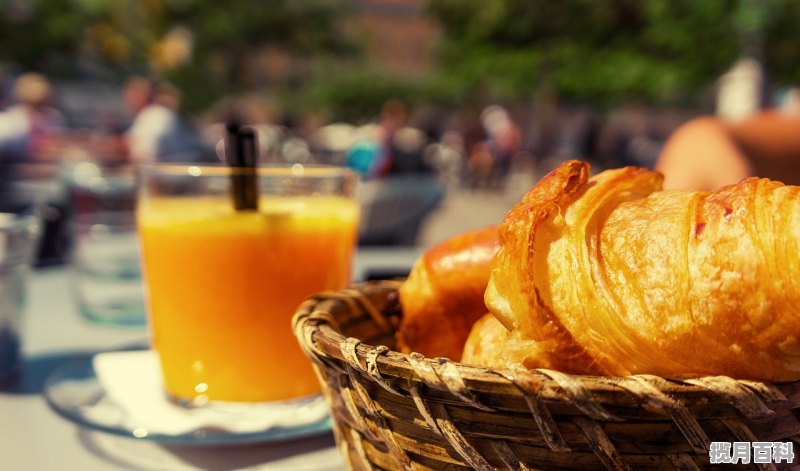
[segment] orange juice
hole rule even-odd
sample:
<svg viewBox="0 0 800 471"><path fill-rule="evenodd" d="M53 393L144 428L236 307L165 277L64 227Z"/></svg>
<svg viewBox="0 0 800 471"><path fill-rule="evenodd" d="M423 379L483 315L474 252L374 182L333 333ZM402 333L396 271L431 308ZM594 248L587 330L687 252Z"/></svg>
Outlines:
<svg viewBox="0 0 800 471"><path fill-rule="evenodd" d="M262 402L298 398L319 392L320 388L309 361L302 353L293 335L290 321L297 307L308 295L325 290L340 289L349 284L351 263L356 240L358 206L353 200L341 197L263 197L258 212L235 212L227 199L215 197L180 197L145 199L140 203L138 220L143 254L152 341L161 361L167 394L182 400Z"/></svg>

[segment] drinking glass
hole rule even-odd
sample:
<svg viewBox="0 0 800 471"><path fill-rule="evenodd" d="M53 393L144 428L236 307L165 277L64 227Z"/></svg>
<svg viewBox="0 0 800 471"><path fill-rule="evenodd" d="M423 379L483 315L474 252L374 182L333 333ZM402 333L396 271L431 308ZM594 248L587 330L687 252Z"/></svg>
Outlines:
<svg viewBox="0 0 800 471"><path fill-rule="evenodd" d="M139 326L145 323L144 297L142 285L138 239L135 224L135 214L131 211L106 212L105 211L83 213L76 216L72 224L74 245L71 258L73 273L71 279L72 289L80 312L87 320L106 325L121 326L126 325Z"/></svg>
<svg viewBox="0 0 800 471"><path fill-rule="evenodd" d="M259 167L256 171L209 166L154 165L143 169L137 211L152 346L159 356L167 396L181 404L198 406L210 402L233 403L257 403L294 400L318 394L321 390L312 367L293 337L290 321L298 305L312 293L343 288L351 281L351 267L356 244L359 207L354 197L358 176L345 168L294 166ZM234 199L242 184L254 185L258 190L257 209L235 209Z"/></svg>
<svg viewBox="0 0 800 471"><path fill-rule="evenodd" d="M142 286L138 238L135 225L136 217L134 213L137 183L135 169L127 166L104 166L92 161L82 161L72 165L68 172L70 204L72 214L71 231L72 250L70 259L73 275L70 279L75 300L80 312L86 320L110 326L139 326L145 324L144 300Z"/></svg>
<svg viewBox="0 0 800 471"><path fill-rule="evenodd" d="M39 221L34 214L0 213L0 379L11 374L19 367L21 350L21 335L22 313L25 302L26 281L38 239Z"/></svg>

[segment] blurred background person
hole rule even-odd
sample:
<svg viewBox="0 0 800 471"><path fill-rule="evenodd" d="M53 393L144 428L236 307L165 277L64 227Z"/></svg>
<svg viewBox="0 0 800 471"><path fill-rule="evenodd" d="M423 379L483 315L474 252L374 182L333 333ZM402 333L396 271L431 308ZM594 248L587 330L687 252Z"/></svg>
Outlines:
<svg viewBox="0 0 800 471"><path fill-rule="evenodd" d="M786 103L769 103L763 64L755 58L746 56L737 60L718 80L714 115L704 115L685 122L672 133L666 141L655 165L665 176L665 189L714 190L723 186L737 183L750 176L770 178L789 184L800 184L800 119Z"/></svg>
<svg viewBox="0 0 800 471"><path fill-rule="evenodd" d="M379 145L368 173L372 176L380 178L385 177L396 171L403 166L402 158L414 158L410 155L402 155L402 150L398 146L398 132L407 125L408 113L406 106L402 101L395 99L390 99L382 106L378 128Z"/></svg>
<svg viewBox="0 0 800 471"><path fill-rule="evenodd" d="M347 153L347 165L361 173L368 179L379 179L397 175L420 174L429 174L433 170L425 158L425 150L429 142L427 134L422 130L409 124L408 111L406 105L401 100L389 99L381 108L378 125L365 125L357 128L354 133L354 141Z"/></svg>
<svg viewBox="0 0 800 471"><path fill-rule="evenodd" d="M158 159L160 150L159 145L163 135L168 133L177 118L175 111L155 101L155 85L148 79L141 77L135 77L128 80L123 87L123 98L127 111L132 115L132 121L127 132L127 147L130 160L135 163L152 163Z"/></svg>
<svg viewBox="0 0 800 471"><path fill-rule="evenodd" d="M468 165L471 175L471 182L473 187L484 186L493 188L502 187L509 173L516 154L522 150L522 136L520 128L505 108L497 105L491 105L483 110L481 114L481 122L486 136L485 140L479 142L473 147L468 160Z"/></svg>
<svg viewBox="0 0 800 471"><path fill-rule="evenodd" d="M63 115L52 105L53 89L46 77L37 73L27 73L18 77L13 88L14 103L0 114L0 160L12 163L33 163L42 162L54 158L55 139L62 133L64 125Z"/></svg>
<svg viewBox="0 0 800 471"><path fill-rule="evenodd" d="M664 189L695 190L713 190L725 185L734 184L751 175L752 168L747 157L738 146L724 122L712 116L695 118L678 128L667 141L655 164L655 169L665 175Z"/></svg>
<svg viewBox="0 0 800 471"><path fill-rule="evenodd" d="M731 121L712 116L704 116L688 121L677 129L666 142L654 167L665 175L664 187L668 189L714 190L726 185L735 184L750 176L758 176L781 181L787 184L800 185L800 116L769 109L757 112L741 120Z"/></svg>
<svg viewBox="0 0 800 471"><path fill-rule="evenodd" d="M127 144L130 161L137 164L160 162L201 162L213 160L214 156L213 149L203 141L200 133L180 114L181 94L177 88L167 83L155 84L150 80L139 76L131 79L125 84L123 92L125 104L134 117L127 134Z"/></svg>

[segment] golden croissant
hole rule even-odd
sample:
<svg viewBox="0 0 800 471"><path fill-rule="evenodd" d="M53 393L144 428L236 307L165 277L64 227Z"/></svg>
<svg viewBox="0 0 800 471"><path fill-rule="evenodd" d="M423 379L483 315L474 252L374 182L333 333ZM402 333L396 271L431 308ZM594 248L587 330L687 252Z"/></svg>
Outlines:
<svg viewBox="0 0 800 471"><path fill-rule="evenodd" d="M792 381L800 378L800 188L765 179L751 178L713 192L661 191L662 175L653 171L633 167L604 171L589 179L589 164L570 160L546 176L509 212L499 229L501 248L494 259L485 296L486 305L499 323L488 317L478 322L469 337L462 361L502 367L518 364L584 374L623 375L647 373L670 377L721 375L769 381Z"/></svg>
<svg viewBox="0 0 800 471"><path fill-rule="evenodd" d="M496 225L466 232L448 239L427 250L415 263L408 278L400 287L399 294L404 314L402 323L397 333L397 341L401 350L407 352L415 351L431 357L438 356L459 360L466 340L475 321L487 312L484 302L484 293L488 282L492 260L499 248Z"/></svg>

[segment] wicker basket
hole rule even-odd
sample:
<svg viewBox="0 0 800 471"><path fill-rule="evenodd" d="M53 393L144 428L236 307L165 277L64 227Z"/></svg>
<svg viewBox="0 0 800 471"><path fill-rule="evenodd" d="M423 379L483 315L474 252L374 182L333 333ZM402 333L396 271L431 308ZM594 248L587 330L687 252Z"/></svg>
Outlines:
<svg viewBox="0 0 800 471"><path fill-rule="evenodd" d="M800 437L800 383L768 384L717 376L677 382L653 376L609 377L573 376L549 370L498 370L392 351L394 334L402 315L397 295L398 281L382 281L356 285L348 290L319 294L302 303L294 319L295 335L316 367L332 412L336 442L351 469L682 469L704 469L709 467L709 443L716 442L797 441ZM786 469L793 465L751 464L752 469ZM719 469L737 469L730 465L721 465Z"/></svg>

